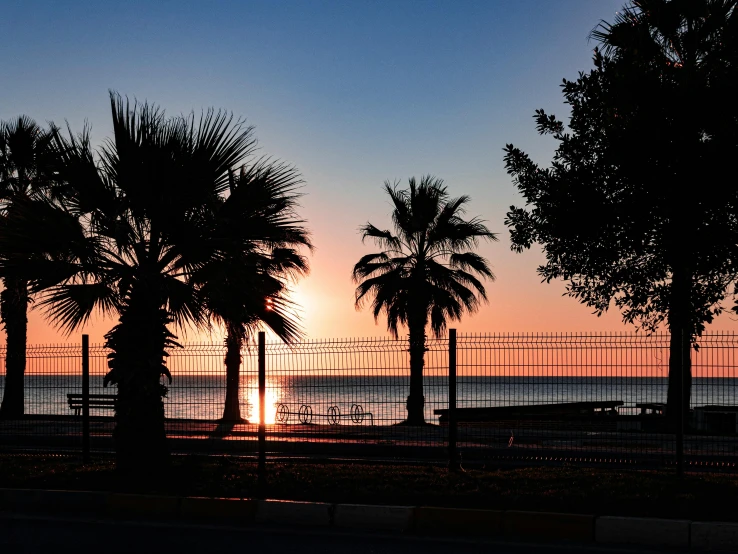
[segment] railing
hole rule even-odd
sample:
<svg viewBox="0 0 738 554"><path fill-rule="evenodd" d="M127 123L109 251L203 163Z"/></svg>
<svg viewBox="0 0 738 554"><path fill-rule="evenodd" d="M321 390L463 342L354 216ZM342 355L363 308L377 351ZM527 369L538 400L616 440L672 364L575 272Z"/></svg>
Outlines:
<svg viewBox="0 0 738 554"><path fill-rule="evenodd" d="M427 340L424 372L425 426L404 425L410 383L408 341L383 338L306 341L290 347L276 342L264 344L264 447L270 458L300 456L447 460L450 448L465 463L490 460L532 463L564 461L662 466L675 463L677 435L665 412L668 386L669 336L662 334L459 334L455 341L444 338ZM80 448L86 436L93 451L111 450L114 409L108 397L116 390L102 388L108 353L101 345L89 346L89 433L84 432L82 419L72 405L83 392L82 350L80 345L29 346L25 385L25 416L0 421L0 449L72 450ZM225 408L226 392L225 347L219 344L193 344L171 351L167 362L174 379L164 403L172 450L226 452L253 456L259 449L259 358L256 344L243 349L238 392L241 421ZM738 456L738 334L705 333L692 355L691 411L685 417L684 456L690 465L733 467ZM456 380L448 377L455 361ZM0 395L4 394L4 378L0 376ZM4 365L4 352L0 349L0 364Z"/></svg>

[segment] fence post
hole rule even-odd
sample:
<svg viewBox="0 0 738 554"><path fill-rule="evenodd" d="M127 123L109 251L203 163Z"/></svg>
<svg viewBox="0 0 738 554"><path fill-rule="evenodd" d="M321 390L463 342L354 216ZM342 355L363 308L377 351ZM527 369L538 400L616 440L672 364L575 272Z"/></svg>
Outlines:
<svg viewBox="0 0 738 554"><path fill-rule="evenodd" d="M680 360L679 383L678 389L679 394L678 401L678 411L676 441L677 471L678 476L682 477L684 473L684 431L685 409L684 403L685 381L685 342L686 328L680 327Z"/></svg>
<svg viewBox="0 0 738 554"><path fill-rule="evenodd" d="M265 414L265 403L266 375L265 352L265 334L263 331L258 333L258 380L259 402L258 452L258 478L260 486L263 487L265 483L266 459Z"/></svg>
<svg viewBox="0 0 738 554"><path fill-rule="evenodd" d="M449 350L448 405L448 438L449 470L457 470L459 466L457 452L457 430L456 411L457 389L457 369L456 364L457 340L456 329L449 329L449 342L448 346Z"/></svg>
<svg viewBox="0 0 738 554"><path fill-rule="evenodd" d="M82 440L83 462L87 464L90 460L90 429L89 396L89 335L83 333L82 338Z"/></svg>

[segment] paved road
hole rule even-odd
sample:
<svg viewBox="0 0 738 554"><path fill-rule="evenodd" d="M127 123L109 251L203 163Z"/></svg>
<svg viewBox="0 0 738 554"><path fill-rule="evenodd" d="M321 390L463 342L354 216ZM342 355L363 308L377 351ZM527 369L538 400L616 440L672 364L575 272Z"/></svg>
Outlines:
<svg viewBox="0 0 738 554"><path fill-rule="evenodd" d="M625 552L633 554L635 550L618 550L570 545L531 545L503 543L454 541L403 536L340 533L335 531L315 531L258 527L235 528L200 525L169 524L75 518L41 517L25 516L0 513L0 552L10 554L38 553L113 554L172 553L223 554L247 552L253 554L277 554L281 553L314 554L405 554L413 552L425 554L458 553L530 554L603 553Z"/></svg>

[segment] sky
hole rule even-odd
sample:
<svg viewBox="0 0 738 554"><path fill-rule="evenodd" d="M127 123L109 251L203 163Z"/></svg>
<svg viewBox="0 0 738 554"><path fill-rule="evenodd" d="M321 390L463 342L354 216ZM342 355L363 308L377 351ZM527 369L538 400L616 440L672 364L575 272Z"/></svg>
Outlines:
<svg viewBox="0 0 738 554"><path fill-rule="evenodd" d="M560 82L590 68L594 43L587 35L602 20L611 21L625 0L498 0L412 1L316 0L107 2L4 0L0 24L0 120L26 114L41 122L69 123L76 131L89 121L94 142L101 142L111 131L108 90L158 104L172 115L210 108L225 108L255 126L261 152L297 165L305 181L300 211L311 231L316 250L310 258L311 275L296 285L295 298L302 306L302 323L309 338L387 335L385 319L375 322L369 310L355 310L351 267L363 254L375 251L370 244L362 245L358 227L369 221L381 228L389 227L390 204L382 189L383 182L430 174L443 178L452 196L469 195L468 216L481 216L500 241L481 245L478 251L488 258L498 279L487 285L489 301L478 313L452 325L462 332L544 332L629 331L615 308L600 318L564 293L564 282L541 284L535 268L544 260L539 248L520 254L512 253L504 216L510 206L524 204L504 169L502 147L511 142L545 165L550 161L554 141L537 136L532 115L539 108L566 118ZM67 337L54 329L37 309L29 317L29 343L79 341L79 332ZM114 323L96 318L83 330L97 343ZM736 318L724 313L708 329L737 330ZM190 331L180 335L187 341L222 340L218 330L210 334Z"/></svg>

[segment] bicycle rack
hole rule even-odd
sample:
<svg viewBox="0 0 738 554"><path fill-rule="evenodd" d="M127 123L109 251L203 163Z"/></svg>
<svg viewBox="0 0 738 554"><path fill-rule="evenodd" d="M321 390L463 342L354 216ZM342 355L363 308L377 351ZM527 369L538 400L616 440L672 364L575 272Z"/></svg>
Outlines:
<svg viewBox="0 0 738 554"><path fill-rule="evenodd" d="M308 404L301 404L296 414L292 412L287 404L281 403L277 405L276 416L276 422L282 424L288 423L292 415L296 415L300 424L311 424L313 420L314 415L312 406ZM358 425L363 424L367 417L372 425L374 425L373 413L365 411L362 405L356 403L352 405L348 415L351 422ZM336 405L332 405L328 409L326 414L315 414L318 417L325 417L329 425L339 425L341 421L342 416L340 408Z"/></svg>

